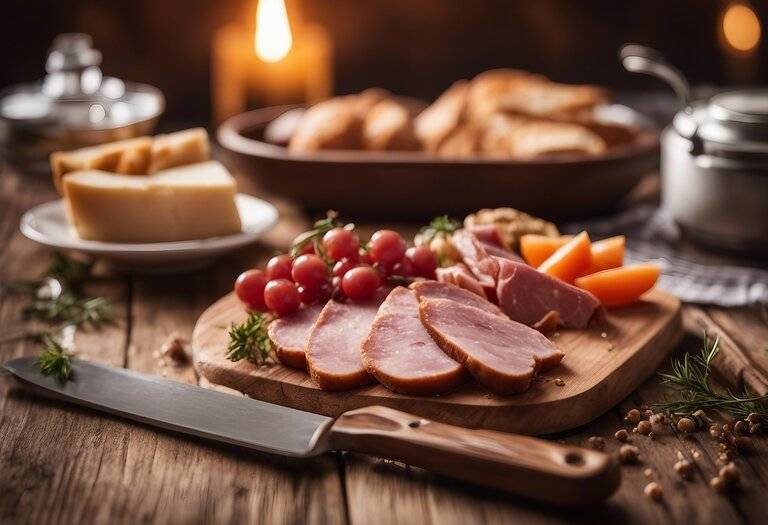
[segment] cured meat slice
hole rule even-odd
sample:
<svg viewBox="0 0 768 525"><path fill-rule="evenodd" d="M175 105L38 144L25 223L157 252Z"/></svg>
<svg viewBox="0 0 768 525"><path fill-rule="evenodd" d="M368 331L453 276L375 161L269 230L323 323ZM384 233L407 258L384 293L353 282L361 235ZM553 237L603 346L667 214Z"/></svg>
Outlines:
<svg viewBox="0 0 768 525"><path fill-rule="evenodd" d="M360 349L363 362L368 372L389 389L399 393L421 395L440 394L452 390L462 382L464 377L463 367L445 354L429 335L420 320L418 301L413 291L398 286L389 295L380 308L367 336L362 343Z"/></svg>
<svg viewBox="0 0 768 525"><path fill-rule="evenodd" d="M321 312L307 339L306 352L308 370L313 380L324 390L347 390L371 383L373 379L363 365L360 353L360 344L366 336L377 313L379 306L387 294L377 292L376 296L369 301L343 303L332 300L327 303Z"/></svg>
<svg viewBox="0 0 768 525"><path fill-rule="evenodd" d="M480 241L487 254L491 256L515 261L519 262L523 262L523 260L520 256L513 252L492 244L485 242Z"/></svg>
<svg viewBox="0 0 768 525"><path fill-rule="evenodd" d="M481 242L487 244L494 245L502 249L503 245L499 230L496 224L492 223L486 223L484 224L473 224L465 227L467 230L474 235Z"/></svg>
<svg viewBox="0 0 768 525"><path fill-rule="evenodd" d="M464 263L472 272L482 286L491 288L495 287L499 269L498 262L492 257L487 252L478 238L468 230L462 229L453 233L452 237L452 241L455 247L461 255Z"/></svg>
<svg viewBox="0 0 768 525"><path fill-rule="evenodd" d="M438 281L453 284L476 294L485 299L487 299L486 290L464 264L458 263L457 264L446 268L441 268L437 269L436 273Z"/></svg>
<svg viewBox="0 0 768 525"><path fill-rule="evenodd" d="M477 308L498 316L506 317L501 310L497 306L474 293L462 288L449 283L433 281L418 281L411 284L410 287L414 292L420 301L428 299L443 299L452 300L472 307Z"/></svg>
<svg viewBox="0 0 768 525"><path fill-rule="evenodd" d="M511 319L527 325L532 325L542 320L551 310L558 311L560 323L566 327L585 328L599 306L598 300L590 293L545 274L526 264L497 258L500 268L497 290L500 308Z"/></svg>
<svg viewBox="0 0 768 525"><path fill-rule="evenodd" d="M283 365L294 368L303 370L307 369L305 346L307 338L322 309L322 305L315 305L304 308L289 316L277 318L268 325L268 334L276 349L276 356Z"/></svg>
<svg viewBox="0 0 768 525"><path fill-rule="evenodd" d="M429 333L446 354L463 364L476 380L493 392L503 395L522 392L528 389L535 372L549 369L559 364L564 355L553 343L540 333L524 325L500 316L447 299L422 299L419 308L422 322Z"/></svg>

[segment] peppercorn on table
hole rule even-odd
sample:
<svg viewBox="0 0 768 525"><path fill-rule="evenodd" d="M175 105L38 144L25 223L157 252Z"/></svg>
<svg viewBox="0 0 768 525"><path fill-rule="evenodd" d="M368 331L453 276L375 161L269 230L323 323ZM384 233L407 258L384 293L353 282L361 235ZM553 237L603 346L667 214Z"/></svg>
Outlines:
<svg viewBox="0 0 768 525"><path fill-rule="evenodd" d="M744 443L720 450L718 437L701 418L671 424L643 417L643 408L664 396L666 389L655 376L611 411L577 431L550 437L572 444L601 448L623 460L621 488L603 505L583 512L547 507L428 474L407 466L354 454L327 455L311 460L288 459L191 439L72 406L36 398L16 388L4 377L0 408L0 520L5 523L228 522L343 523L505 523L514 522L557 523L619 521L626 523L762 523L768 513L768 437L751 434L743 423L733 437ZM120 275L97 263L96 278L85 285L88 294L107 298L113 303L115 320L98 331L79 330L74 336L79 357L113 366L151 372L189 383L200 381L189 362L171 358L178 353L178 343L171 341L171 357L162 357L161 348L176 333L188 340L195 320L210 303L231 289L233 279L242 269L262 264L276 249L284 249L296 233L305 230L309 220L284 203L281 224L258 245L244 249L195 274L150 277ZM703 327L720 336L724 351L716 370L731 381L742 381L759 390L761 377L753 372L768 365L768 313L764 307L734 309L685 307L685 321L689 332L677 352L698 351ZM47 178L24 176L6 168L0 177L0 281L4 285L41 277L51 261L48 251L24 238L18 230L19 216L31 206L53 199L56 193ZM13 337L31 325L20 317L24 299L3 289L0 301L0 361L40 352L36 342ZM238 179L241 191L255 192L247 180ZM414 233L417 225L396 225L402 231Z"/></svg>

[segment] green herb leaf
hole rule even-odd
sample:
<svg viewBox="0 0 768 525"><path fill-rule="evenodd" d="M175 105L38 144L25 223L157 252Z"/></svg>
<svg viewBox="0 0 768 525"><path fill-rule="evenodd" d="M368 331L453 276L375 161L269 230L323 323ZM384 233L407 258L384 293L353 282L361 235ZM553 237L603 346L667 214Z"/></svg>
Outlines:
<svg viewBox="0 0 768 525"><path fill-rule="evenodd" d="M297 236L293 241L290 252L290 257L295 258L299 256L308 244L313 243L316 253L322 256L322 250L320 245L320 241L325 233L336 227L341 227L342 223L338 219L338 213L330 209L325 218L315 222L312 229L305 232Z"/></svg>
<svg viewBox="0 0 768 525"><path fill-rule="evenodd" d="M67 290L47 298L37 299L30 305L24 308L22 312L27 319L32 318L51 323L56 323L79 326L88 324L94 327L98 327L112 319L111 305L107 299L99 297L95 298L82 298Z"/></svg>
<svg viewBox="0 0 768 525"><path fill-rule="evenodd" d="M419 234L423 240L422 244L428 245L434 238L440 235L449 235L461 228L461 222L446 215L442 215L432 219L428 225L420 229Z"/></svg>
<svg viewBox="0 0 768 525"><path fill-rule="evenodd" d="M720 340L716 337L713 342L705 331L703 346L701 352L695 356L687 352L682 359L671 360L671 373L660 373L663 382L672 385L678 392L678 397L665 399L654 405L655 408L679 415L688 415L700 409L721 409L736 418L744 418L751 413L756 413L764 420L768 419L768 396L756 396L746 391L741 395L736 395L729 390L724 392L713 390L709 383L712 361L718 355Z"/></svg>
<svg viewBox="0 0 768 525"><path fill-rule="evenodd" d="M43 375L49 376L52 375L58 378L61 382L65 382L70 379L72 371L72 364L71 362L72 354L67 352L60 343L51 334L43 334L43 340L44 348L37 361L37 365Z"/></svg>
<svg viewBox="0 0 768 525"><path fill-rule="evenodd" d="M234 362L246 359L256 364L264 364L272 360L273 345L267 333L267 327L271 319L268 315L255 312L251 312L246 320L240 324L232 324L228 332L230 339L225 357Z"/></svg>

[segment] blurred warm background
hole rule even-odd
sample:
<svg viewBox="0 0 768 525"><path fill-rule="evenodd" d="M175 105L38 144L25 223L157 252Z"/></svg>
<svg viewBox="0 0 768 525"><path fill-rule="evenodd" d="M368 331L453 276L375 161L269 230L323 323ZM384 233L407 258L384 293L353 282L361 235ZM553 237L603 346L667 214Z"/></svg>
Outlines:
<svg viewBox="0 0 768 525"><path fill-rule="evenodd" d="M336 93L350 93L375 85L402 94L431 100L453 81L498 66L517 67L544 74L557 81L602 83L628 96L638 89L666 89L657 81L624 72L615 56L618 45L629 40L658 48L696 84L723 85L768 83L768 55L763 32L768 24L768 3L722 0L581 1L541 0L534 2L490 0L458 1L432 0L286 0L287 11L295 38L307 27L321 28L331 50L329 89ZM156 85L167 95L166 123L208 123L212 122L211 79L212 45L220 28L235 23L253 35L256 16L256 0L149 0L71 1L13 0L4 4L4 15L0 20L0 38L4 50L0 72L0 86L36 79L43 75L44 57L54 35L77 30L91 34L104 57L104 73ZM259 100L249 100L248 105L260 105Z"/></svg>

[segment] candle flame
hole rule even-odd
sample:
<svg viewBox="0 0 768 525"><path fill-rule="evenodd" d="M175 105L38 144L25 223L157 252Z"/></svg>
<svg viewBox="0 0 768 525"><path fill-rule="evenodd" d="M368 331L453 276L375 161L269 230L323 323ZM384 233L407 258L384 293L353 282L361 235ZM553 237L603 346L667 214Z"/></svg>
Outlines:
<svg viewBox="0 0 768 525"><path fill-rule="evenodd" d="M256 26L254 42L255 50L258 57L267 62L278 62L287 56L292 46L293 41L286 6L284 0L259 0L256 12Z"/></svg>
<svg viewBox="0 0 768 525"><path fill-rule="evenodd" d="M740 2L734 2L727 7L722 18L722 32L725 41L730 48L736 52L747 53L752 51L756 48L760 41L761 35L761 28L760 21L752 8L745 4Z"/></svg>

